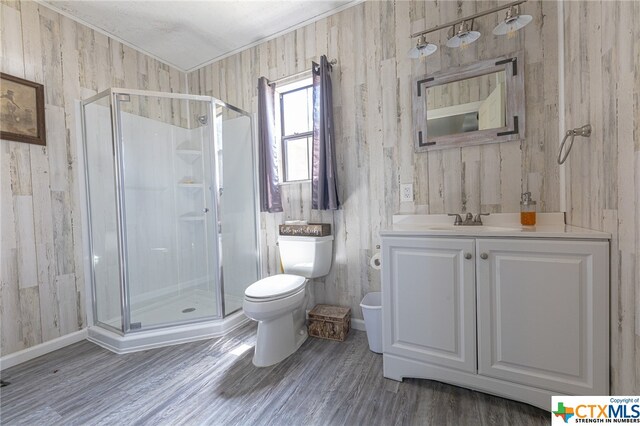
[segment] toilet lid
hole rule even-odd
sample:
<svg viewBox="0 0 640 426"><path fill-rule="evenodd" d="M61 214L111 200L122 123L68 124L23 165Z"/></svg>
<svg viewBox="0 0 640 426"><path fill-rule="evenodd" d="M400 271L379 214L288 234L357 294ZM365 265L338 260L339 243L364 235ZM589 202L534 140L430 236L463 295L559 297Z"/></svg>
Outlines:
<svg viewBox="0 0 640 426"><path fill-rule="evenodd" d="M276 297L283 297L296 292L303 288L307 278L297 275L283 274L279 274L262 279L249 286L245 291L245 296L255 299L270 299Z"/></svg>

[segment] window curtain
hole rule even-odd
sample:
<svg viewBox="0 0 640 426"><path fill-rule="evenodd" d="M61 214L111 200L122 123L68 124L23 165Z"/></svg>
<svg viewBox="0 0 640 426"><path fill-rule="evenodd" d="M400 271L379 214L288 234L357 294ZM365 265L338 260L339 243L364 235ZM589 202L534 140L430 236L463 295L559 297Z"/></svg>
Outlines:
<svg viewBox="0 0 640 426"><path fill-rule="evenodd" d="M260 77L258 81L258 119L259 169L260 203L261 212L283 212L280 189L277 164L278 160L278 151L276 143L275 130L275 84L271 84L265 77Z"/></svg>
<svg viewBox="0 0 640 426"><path fill-rule="evenodd" d="M313 146L312 169L312 209L323 210L337 210L340 205L337 192L337 172L335 155L333 111L332 102L331 66L328 61L326 55L320 57L320 64L313 62Z"/></svg>

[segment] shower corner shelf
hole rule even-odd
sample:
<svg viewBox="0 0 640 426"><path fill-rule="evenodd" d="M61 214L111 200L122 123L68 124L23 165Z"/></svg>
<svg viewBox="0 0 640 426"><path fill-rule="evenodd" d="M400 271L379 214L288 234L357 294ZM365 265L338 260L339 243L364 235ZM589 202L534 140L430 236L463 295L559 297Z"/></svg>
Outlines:
<svg viewBox="0 0 640 426"><path fill-rule="evenodd" d="M203 221L205 216L203 214L199 213L191 212L193 213L189 213L183 214L179 216L179 220L185 222L190 222Z"/></svg>
<svg viewBox="0 0 640 426"><path fill-rule="evenodd" d="M191 151L194 150L199 151L200 149L200 144L196 141L192 141L187 139L182 142L176 146L177 151L178 150L187 150Z"/></svg>
<svg viewBox="0 0 640 426"><path fill-rule="evenodd" d="M161 192L166 190L170 187L168 186L163 186L143 185L125 185L125 190L135 190L139 191L156 192Z"/></svg>
<svg viewBox="0 0 640 426"><path fill-rule="evenodd" d="M202 156L202 151L194 149L177 149L176 154L184 161L189 163L193 163L197 160Z"/></svg>
<svg viewBox="0 0 640 426"><path fill-rule="evenodd" d="M203 183L186 183L178 182L177 186L182 189L192 191L190 192L195 192L200 190L204 188Z"/></svg>

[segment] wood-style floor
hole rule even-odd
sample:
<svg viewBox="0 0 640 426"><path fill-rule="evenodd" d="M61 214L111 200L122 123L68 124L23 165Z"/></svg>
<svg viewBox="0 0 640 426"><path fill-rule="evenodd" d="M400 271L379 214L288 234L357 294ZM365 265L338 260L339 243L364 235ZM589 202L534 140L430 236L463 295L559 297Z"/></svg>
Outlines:
<svg viewBox="0 0 640 426"><path fill-rule="evenodd" d="M415 424L422 425L545 425L550 423L550 414L528 405L433 381L407 379L401 383L382 378L382 356L369 352L365 332L352 331L344 343L309 338L298 352L276 366L265 368L255 368L251 362L256 327L250 323L222 338L123 355L116 355L87 341L78 343L2 372L2 380L11 384L0 390L1 405L0 420L2 424L46 425L50 424L161 425L367 425Z"/></svg>

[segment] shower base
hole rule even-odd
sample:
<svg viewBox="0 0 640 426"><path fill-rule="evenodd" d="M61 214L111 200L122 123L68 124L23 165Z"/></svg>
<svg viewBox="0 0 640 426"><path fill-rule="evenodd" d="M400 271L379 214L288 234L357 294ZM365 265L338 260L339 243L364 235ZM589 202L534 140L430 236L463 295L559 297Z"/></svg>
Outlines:
<svg viewBox="0 0 640 426"><path fill-rule="evenodd" d="M145 330L131 332L126 335L122 335L99 326L91 326L88 330L88 340L118 354L123 354L156 348L219 337L226 334L249 321L241 310L224 318L182 325L170 326L144 331Z"/></svg>
<svg viewBox="0 0 640 426"><path fill-rule="evenodd" d="M158 327L170 322L195 321L202 318L217 316L217 304L214 296L207 292L197 290L177 296L171 296L156 300L155 302L140 304L132 310L131 317L131 323L138 326L133 328L146 328L151 326ZM233 313L241 309L243 299L232 295L225 295L225 312ZM108 325L114 328L119 329L121 321L119 317L104 322Z"/></svg>
<svg viewBox="0 0 640 426"><path fill-rule="evenodd" d="M169 297L159 301L132 309L131 314L131 324L138 323L143 329L149 326L154 326L161 325L168 321L184 321L195 320L205 317L213 317L217 316L217 304L215 301L215 296L208 292L195 290L197 291L191 291L179 296ZM114 326L119 326L119 320Z"/></svg>

